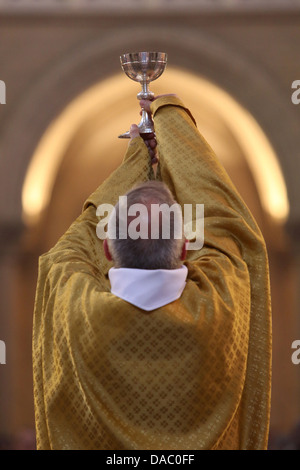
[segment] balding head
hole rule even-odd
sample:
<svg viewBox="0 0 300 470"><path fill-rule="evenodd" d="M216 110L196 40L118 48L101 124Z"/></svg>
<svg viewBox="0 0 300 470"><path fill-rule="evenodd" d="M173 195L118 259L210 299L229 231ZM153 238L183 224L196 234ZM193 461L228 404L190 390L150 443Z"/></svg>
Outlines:
<svg viewBox="0 0 300 470"><path fill-rule="evenodd" d="M176 269L182 265L182 256L184 244L183 225L181 210L167 186L163 183L158 181L149 181L139 185L126 194L126 207L119 203L115 206L114 216L111 220L115 229L115 237L109 237L110 229L108 233L108 247L116 268L123 267L141 269Z"/></svg>

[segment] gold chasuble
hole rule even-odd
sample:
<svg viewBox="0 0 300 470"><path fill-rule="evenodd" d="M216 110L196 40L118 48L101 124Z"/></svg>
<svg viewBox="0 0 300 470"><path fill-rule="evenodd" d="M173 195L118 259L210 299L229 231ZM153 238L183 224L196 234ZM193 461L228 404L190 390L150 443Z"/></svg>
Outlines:
<svg viewBox="0 0 300 470"><path fill-rule="evenodd" d="M164 96L151 103L160 161L157 177L167 184L179 204L204 204L204 244L201 250L189 250L184 264L188 269L187 282L180 298L155 310L145 311L112 294L107 271L114 265L105 259L102 243L96 233L96 208L103 203L115 205L119 198L139 183L155 178L148 151L141 137L132 138L123 162L86 202L82 213L52 249L40 258L34 317L33 346L34 385L37 442L38 449L163 450L232 449L266 449L269 424L271 365L271 320L268 263L264 240L251 214L212 150L198 131L191 115L180 100L173 96Z"/></svg>

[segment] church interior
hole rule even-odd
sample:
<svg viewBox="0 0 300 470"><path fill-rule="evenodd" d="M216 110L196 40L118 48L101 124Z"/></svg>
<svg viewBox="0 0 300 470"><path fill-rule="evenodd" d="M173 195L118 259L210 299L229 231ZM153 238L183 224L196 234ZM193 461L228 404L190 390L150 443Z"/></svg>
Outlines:
<svg viewBox="0 0 300 470"><path fill-rule="evenodd" d="M31 348L33 315L39 256L51 248L80 213L85 199L121 162L129 141L117 137L140 119L137 94L140 90L138 83L131 80L121 70L119 56L125 52L144 51L164 51L169 55L165 72L149 86L155 94L176 93L193 113L199 129L213 148L260 226L268 249L271 282L273 337L272 395L269 449L300 449L300 361L293 360L293 343L300 339L300 154L300 100L292 100L294 82L300 79L300 1L252 1L148 0L144 2L94 0L62 1L0 0L1 21L0 30L0 80L6 84L0 107L0 293L0 339L5 348L0 367L0 449L35 449Z"/></svg>

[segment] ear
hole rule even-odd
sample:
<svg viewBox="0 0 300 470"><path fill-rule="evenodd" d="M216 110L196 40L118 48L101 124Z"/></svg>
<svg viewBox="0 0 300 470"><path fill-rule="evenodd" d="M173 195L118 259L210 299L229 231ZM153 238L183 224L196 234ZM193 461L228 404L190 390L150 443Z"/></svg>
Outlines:
<svg viewBox="0 0 300 470"><path fill-rule="evenodd" d="M186 239L183 245L181 255L181 261L184 261L186 257L187 251L188 240Z"/></svg>
<svg viewBox="0 0 300 470"><path fill-rule="evenodd" d="M109 249L107 239L105 239L103 243L103 247L105 255L108 261L112 261L112 257L110 252Z"/></svg>

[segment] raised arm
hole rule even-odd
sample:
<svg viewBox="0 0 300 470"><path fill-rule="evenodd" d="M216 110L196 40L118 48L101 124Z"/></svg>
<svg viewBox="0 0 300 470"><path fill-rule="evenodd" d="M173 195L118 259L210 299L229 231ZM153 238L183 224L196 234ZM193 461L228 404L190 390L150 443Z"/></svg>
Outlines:
<svg viewBox="0 0 300 470"><path fill-rule="evenodd" d="M198 130L191 114L176 96L164 96L155 100L151 105L155 128L160 164L161 179L167 184L182 207L186 204L204 204L204 244L202 249L189 251L186 263L189 271L187 289L191 289L196 300L189 302L190 309L198 319L199 331L209 331L208 336L214 337L220 335L217 343L221 348L227 344L229 331L233 332L235 340L239 345L232 356L231 363L246 367L245 374L240 383L241 398L239 406L245 419L251 425L245 425L240 431L241 448L266 448L269 418L270 395L271 347L271 315L268 261L265 243L261 233L253 217L215 154ZM218 327L224 321L225 327ZM258 433L256 426L260 428Z"/></svg>
<svg viewBox="0 0 300 470"><path fill-rule="evenodd" d="M119 196L125 193L136 184L153 178L153 170L151 164L151 160L146 146L142 138L139 136L131 139L129 143L128 148L122 163L96 190L87 200L84 204L82 213L59 240L55 246L46 254L42 258L42 262L46 259L50 266L56 263L68 263L70 270L81 270L99 279L106 274L110 266L105 256L102 248L103 240L98 238L96 231L98 220L96 213L97 207L101 204L107 204L114 206L117 202Z"/></svg>
<svg viewBox="0 0 300 470"><path fill-rule="evenodd" d="M205 216L205 233L204 248L209 246L230 253L233 249L236 253L236 247L243 249L245 236L255 238L260 244L264 244L259 228L241 197L212 149L198 130L190 112L176 96L164 96L154 101L151 105L155 126L156 135L160 159L160 172L162 180L170 187L176 199L182 207L186 204L203 204ZM189 251L189 259L196 259L200 253Z"/></svg>

